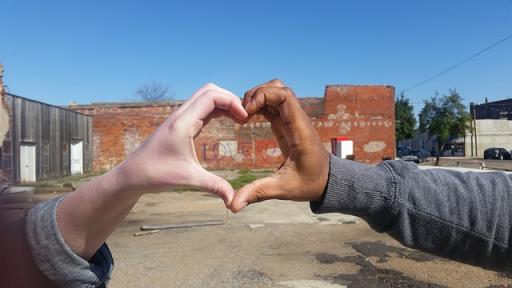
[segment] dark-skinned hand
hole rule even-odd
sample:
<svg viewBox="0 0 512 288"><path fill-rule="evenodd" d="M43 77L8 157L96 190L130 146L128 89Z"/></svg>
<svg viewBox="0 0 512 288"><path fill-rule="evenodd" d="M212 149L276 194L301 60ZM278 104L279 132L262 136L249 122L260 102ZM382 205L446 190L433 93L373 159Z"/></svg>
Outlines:
<svg viewBox="0 0 512 288"><path fill-rule="evenodd" d="M329 154L320 139L308 116L301 107L293 91L287 87L279 80L273 80L256 87L246 92L242 104L248 113L250 117L258 113L263 114L267 121L271 122L271 127L285 160L273 175L255 181L241 188L235 195L230 207L233 212L238 212L248 205L257 202L272 199L303 201L315 201L321 199L327 182L329 169Z"/></svg>

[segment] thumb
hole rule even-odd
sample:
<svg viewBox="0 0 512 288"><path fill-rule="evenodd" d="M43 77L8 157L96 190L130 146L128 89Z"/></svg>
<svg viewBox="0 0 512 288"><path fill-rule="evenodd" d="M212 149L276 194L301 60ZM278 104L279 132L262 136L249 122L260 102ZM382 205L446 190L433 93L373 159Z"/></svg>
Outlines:
<svg viewBox="0 0 512 288"><path fill-rule="evenodd" d="M275 199L279 194L279 185L278 180L274 177L264 177L266 178L259 179L242 187L235 195L234 199L231 203L230 208L233 213L236 213L240 211L248 205L253 203L271 199Z"/></svg>
<svg viewBox="0 0 512 288"><path fill-rule="evenodd" d="M231 204L235 194L235 192L231 185L224 179L202 168L198 176L199 182L197 186L206 190L207 191L217 195L223 200L227 208L229 208Z"/></svg>

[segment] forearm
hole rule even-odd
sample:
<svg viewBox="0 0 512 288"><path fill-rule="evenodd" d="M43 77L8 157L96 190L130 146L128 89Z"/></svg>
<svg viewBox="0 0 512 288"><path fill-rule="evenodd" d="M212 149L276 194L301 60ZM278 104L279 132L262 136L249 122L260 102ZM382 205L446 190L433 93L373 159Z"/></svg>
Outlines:
<svg viewBox="0 0 512 288"><path fill-rule="evenodd" d="M113 266L112 256L105 242L111 233L126 216L143 193L160 191L180 185L199 187L220 196L228 207L234 196L235 192L227 181L203 168L197 159L193 144L193 138L210 119L224 115L241 122L247 118L247 114L241 105L239 98L230 92L213 84L207 84L193 94L189 100L173 111L171 115L119 166L83 185L76 191L65 196L41 203L29 210L25 227L30 249L39 268L48 278L62 287L104 287L109 280Z"/></svg>
<svg viewBox="0 0 512 288"><path fill-rule="evenodd" d="M34 259L42 273L60 287L105 287L109 280L113 267L113 261L112 256L105 242L111 233L124 218L136 202L140 195L136 190L120 185L116 178L117 168L115 168L83 185L77 190L69 194L39 204L31 209L27 215L26 228L27 239Z"/></svg>
<svg viewBox="0 0 512 288"><path fill-rule="evenodd" d="M353 214L364 218L376 231L388 233L405 245L441 256L476 265L502 270L511 271L510 259L512 255L509 237L511 233L510 226L512 222L512 176L501 173L490 173L458 172L438 169L424 170L419 169L413 164L397 161L388 161L376 167L333 158L331 159L329 180L323 202L312 202L312 208L316 213L329 212L340 212Z"/></svg>
<svg viewBox="0 0 512 288"><path fill-rule="evenodd" d="M119 168L117 167L83 185L75 191L67 195L57 209L57 221L59 229L64 240L71 250L81 257L87 260L96 252L118 225L126 216L135 204L141 195L138 191L130 190L118 182L117 173Z"/></svg>

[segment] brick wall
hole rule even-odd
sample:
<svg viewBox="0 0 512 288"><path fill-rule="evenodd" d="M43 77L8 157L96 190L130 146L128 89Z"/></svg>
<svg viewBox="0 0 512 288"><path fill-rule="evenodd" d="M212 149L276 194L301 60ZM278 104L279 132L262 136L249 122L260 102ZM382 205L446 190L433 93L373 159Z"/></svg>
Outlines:
<svg viewBox="0 0 512 288"><path fill-rule="evenodd" d="M388 86L366 86L332 85L326 87L324 98L301 98L301 105L310 116L315 127L326 147L330 150L330 138L344 136L354 141L354 154L356 160L368 163L376 163L387 157L395 157L394 87ZM181 102L152 104L140 103L75 105L68 107L93 116L94 170L109 169L124 159L127 154L135 149ZM222 118L211 121L194 142L199 161L206 167L214 169L221 168L273 168L279 165L282 160L281 153L273 137L270 126L261 116L256 116L248 123L239 125L228 119Z"/></svg>
<svg viewBox="0 0 512 288"><path fill-rule="evenodd" d="M319 120L324 122L323 129L317 125L319 132L324 142L334 135L345 136L354 141L354 153L356 160L368 163L378 163L384 158L395 157L395 134L394 101L394 87L390 86L362 86L340 85L331 85L326 87L325 94L325 110L328 120L333 119L333 126L326 127L324 118Z"/></svg>

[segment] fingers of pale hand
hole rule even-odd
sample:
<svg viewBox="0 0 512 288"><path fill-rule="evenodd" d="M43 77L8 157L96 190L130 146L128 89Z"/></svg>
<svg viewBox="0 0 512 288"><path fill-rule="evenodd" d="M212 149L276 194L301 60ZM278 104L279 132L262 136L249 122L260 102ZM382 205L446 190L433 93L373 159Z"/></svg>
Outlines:
<svg viewBox="0 0 512 288"><path fill-rule="evenodd" d="M182 111L185 110L199 97L206 91L209 90L214 90L218 88L216 87L219 87L212 83L208 83L204 85L192 94L192 96L184 103L178 109Z"/></svg>
<svg viewBox="0 0 512 288"><path fill-rule="evenodd" d="M217 110L223 110L229 113L224 115L234 119L243 120L247 117L247 113L242 106L239 98L232 94L217 90L207 90L190 105L183 115L193 121L202 120L206 120L211 114Z"/></svg>
<svg viewBox="0 0 512 288"><path fill-rule="evenodd" d="M218 91L222 92L226 94L230 94L236 97L236 95L230 91L221 87L220 87L213 83L207 83L200 88L178 109L183 110L184 110L190 105L198 98L208 91Z"/></svg>
<svg viewBox="0 0 512 288"><path fill-rule="evenodd" d="M236 193L230 206L231 211L235 213L240 211L248 205L252 203L258 202L271 199L276 199L279 194L280 185L275 177L265 177L248 184L243 187Z"/></svg>

